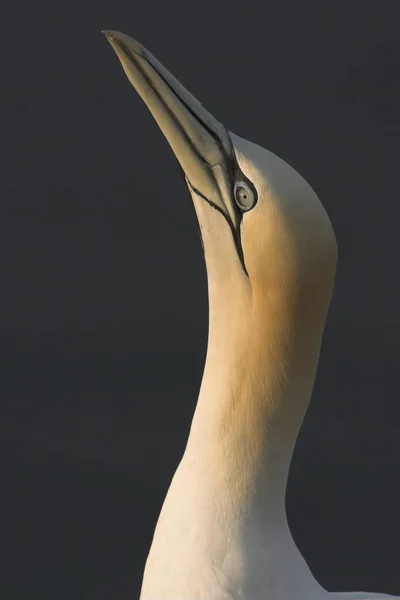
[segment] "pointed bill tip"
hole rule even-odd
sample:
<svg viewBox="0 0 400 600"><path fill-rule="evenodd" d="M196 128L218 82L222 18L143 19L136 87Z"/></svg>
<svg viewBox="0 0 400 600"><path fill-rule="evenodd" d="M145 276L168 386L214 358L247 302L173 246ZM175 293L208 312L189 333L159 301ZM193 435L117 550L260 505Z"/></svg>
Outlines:
<svg viewBox="0 0 400 600"><path fill-rule="evenodd" d="M138 41L123 33L118 31L112 30L102 30L102 32L113 47L123 46L140 55L144 57L145 55L145 51L142 45Z"/></svg>
<svg viewBox="0 0 400 600"><path fill-rule="evenodd" d="M103 33L107 39L107 40L111 42L112 41L115 39L117 32L112 30L101 30L101 33Z"/></svg>

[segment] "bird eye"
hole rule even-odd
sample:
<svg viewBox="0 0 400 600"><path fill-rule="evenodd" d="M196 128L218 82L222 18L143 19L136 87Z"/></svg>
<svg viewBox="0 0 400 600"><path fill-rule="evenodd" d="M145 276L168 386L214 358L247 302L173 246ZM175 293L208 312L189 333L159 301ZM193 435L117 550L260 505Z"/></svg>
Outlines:
<svg viewBox="0 0 400 600"><path fill-rule="evenodd" d="M253 208L255 204L257 199L256 194L246 182L242 181L237 181L234 187L234 194L235 200L240 209L245 212Z"/></svg>

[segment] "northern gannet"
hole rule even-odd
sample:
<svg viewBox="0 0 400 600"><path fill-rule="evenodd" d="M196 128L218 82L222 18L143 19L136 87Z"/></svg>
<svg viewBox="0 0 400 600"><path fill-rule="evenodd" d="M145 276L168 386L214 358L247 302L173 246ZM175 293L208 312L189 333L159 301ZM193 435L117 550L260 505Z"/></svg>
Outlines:
<svg viewBox="0 0 400 600"><path fill-rule="evenodd" d="M334 283L337 255L336 238L329 218L313 189L292 167L271 152L228 131L138 42L120 32L104 31L127 76L152 113L180 163L197 214L204 249L208 282L209 312L208 348L202 383L186 449L172 481L156 527L143 578L140 600L319 600L377 598L386 594L350 593L329 593L316 581L293 539L286 518L285 501L286 483L296 439L311 396L319 358L321 340Z"/></svg>

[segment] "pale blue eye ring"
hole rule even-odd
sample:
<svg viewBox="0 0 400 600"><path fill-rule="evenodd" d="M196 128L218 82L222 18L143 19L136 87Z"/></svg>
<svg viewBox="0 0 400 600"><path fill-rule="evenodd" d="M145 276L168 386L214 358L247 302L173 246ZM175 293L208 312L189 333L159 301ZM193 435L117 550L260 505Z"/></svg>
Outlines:
<svg viewBox="0 0 400 600"><path fill-rule="evenodd" d="M235 201L240 209L244 212L251 210L255 204L257 199L255 193L248 184L244 181L237 181L234 186L234 197Z"/></svg>

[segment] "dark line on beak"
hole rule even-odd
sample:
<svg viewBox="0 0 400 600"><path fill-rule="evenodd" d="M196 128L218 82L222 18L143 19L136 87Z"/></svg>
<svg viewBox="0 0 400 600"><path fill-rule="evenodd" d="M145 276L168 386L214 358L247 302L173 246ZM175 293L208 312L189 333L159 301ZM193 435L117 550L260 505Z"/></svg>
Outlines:
<svg viewBox="0 0 400 600"><path fill-rule="evenodd" d="M145 72L135 58L134 52L123 42L115 39L113 40L122 48L135 64L138 69L146 80L148 84L171 117L177 125L191 147L204 164L207 164L177 118L168 106ZM200 119L186 102L175 91L168 82L152 63L145 56L141 56L155 71L174 95L185 107L201 126L204 127L213 138L224 155L227 156L227 153L219 137ZM228 134L227 136L232 150L232 144ZM234 155L233 150L232 152L232 158Z"/></svg>
<svg viewBox="0 0 400 600"><path fill-rule="evenodd" d="M245 264L244 255L242 246L240 236L236 230L233 223L230 218L220 207L210 200L192 185L185 174L185 180L187 184L191 189L195 193L208 203L211 207L218 211L224 218L230 227L233 239L237 252L240 261L243 269L247 277L249 277Z"/></svg>
<svg viewBox="0 0 400 600"><path fill-rule="evenodd" d="M177 118L160 95L160 94L135 58L134 54L124 42L114 39L114 40L132 60L159 100L178 127L194 152L208 169L208 173L212 177L217 189L218 186L211 168L205 161ZM233 186L234 172L238 167L229 134L227 133L231 151L231 155L228 155L226 150L217 134L213 131L204 123L175 91L168 82L152 63L145 56L141 56L156 72L171 91L182 103L200 125L206 129L216 142L225 157L231 176L232 190ZM185 180L192 190L216 210L221 213L229 225L240 262L247 277L248 273L245 264L243 251L241 243L240 234L236 230L229 216L224 213L221 208L206 197L198 190L192 186L181 166L180 169L184 174Z"/></svg>

